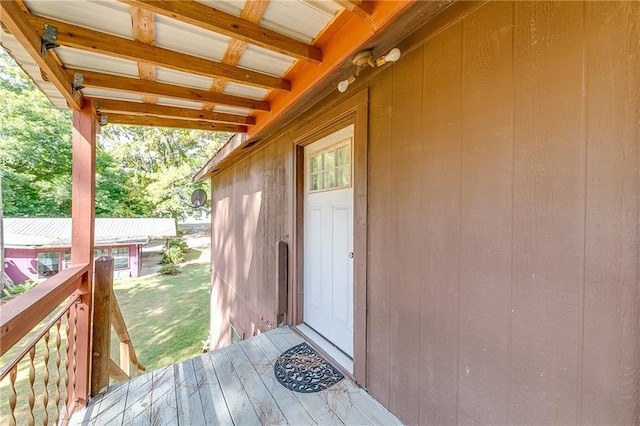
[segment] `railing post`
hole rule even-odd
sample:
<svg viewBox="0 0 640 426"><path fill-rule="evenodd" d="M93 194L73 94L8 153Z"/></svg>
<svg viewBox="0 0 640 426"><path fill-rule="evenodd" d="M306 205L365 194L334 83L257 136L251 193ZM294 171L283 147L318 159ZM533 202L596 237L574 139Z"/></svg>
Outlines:
<svg viewBox="0 0 640 426"><path fill-rule="evenodd" d="M91 383L91 396L94 396L109 384L110 347L111 335L111 298L113 282L114 259L108 256L99 257L95 262L95 267L93 321L93 337Z"/></svg>
<svg viewBox="0 0 640 426"><path fill-rule="evenodd" d="M129 341L120 341L120 368L125 372L128 377L131 377L131 371L130 364L131 366L130 357L130 350Z"/></svg>
<svg viewBox="0 0 640 426"><path fill-rule="evenodd" d="M70 395L75 395L76 400L71 402L85 407L90 390L91 334L92 329L91 324L92 295L95 201L95 171L97 116L93 103L87 99L81 111L73 111L72 150L72 235L71 264L90 264L89 271L83 276L81 286L77 293L81 298L76 310L77 322L76 359L70 365L75 365L74 385L75 389L71 389ZM68 407L71 411L76 407Z"/></svg>

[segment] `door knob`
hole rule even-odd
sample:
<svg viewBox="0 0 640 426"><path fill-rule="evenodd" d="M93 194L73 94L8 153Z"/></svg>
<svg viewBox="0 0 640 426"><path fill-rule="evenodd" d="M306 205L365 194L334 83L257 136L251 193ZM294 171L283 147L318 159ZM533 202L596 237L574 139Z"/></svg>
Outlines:
<svg viewBox="0 0 640 426"><path fill-rule="evenodd" d="M354 258L354 253L352 252L348 252L348 257L350 258Z"/></svg>

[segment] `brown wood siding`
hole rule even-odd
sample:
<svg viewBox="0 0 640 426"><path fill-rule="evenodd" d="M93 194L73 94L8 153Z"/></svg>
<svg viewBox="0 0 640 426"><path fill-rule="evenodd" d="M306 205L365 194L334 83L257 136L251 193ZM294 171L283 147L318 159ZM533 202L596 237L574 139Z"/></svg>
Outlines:
<svg viewBox="0 0 640 426"><path fill-rule="evenodd" d="M276 326L277 297L276 286L276 241L286 239L283 220L285 213L285 178L283 144L277 141L266 145L247 158L229 168L212 180L212 218L213 224L212 247L212 308L211 331L214 348L228 344L229 323L233 325L239 333L248 337L259 331L266 331Z"/></svg>
<svg viewBox="0 0 640 426"><path fill-rule="evenodd" d="M366 385L370 393L406 423L417 424L640 424L640 25L640 2L535 2L475 4L453 7L399 44L404 53L399 62L375 71L366 70L345 94L334 93L258 146L248 157L212 178L213 222L212 334L224 343L230 321L247 335L272 326L277 306L275 283L275 242L283 238L290 244L289 287L299 278L297 225L295 140L317 128L317 121L368 87L368 240L366 295ZM303 315L296 307L301 295L289 294L289 323L296 323Z"/></svg>
<svg viewBox="0 0 640 426"><path fill-rule="evenodd" d="M496 2L485 5L434 35L392 67L374 76L370 83L368 381L368 391L409 424L637 424L640 420L640 318L638 206L640 160L638 83L640 74L638 53L640 12L638 3L558 2Z"/></svg>

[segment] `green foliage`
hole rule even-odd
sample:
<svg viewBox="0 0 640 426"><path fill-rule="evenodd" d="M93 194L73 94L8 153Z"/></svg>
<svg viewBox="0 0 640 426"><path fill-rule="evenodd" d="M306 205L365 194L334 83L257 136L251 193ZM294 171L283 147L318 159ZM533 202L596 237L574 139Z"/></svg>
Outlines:
<svg viewBox="0 0 640 426"><path fill-rule="evenodd" d="M176 247L180 248L183 252L188 252L189 248L186 242L183 238L178 238L171 240L169 243L169 247Z"/></svg>
<svg viewBox="0 0 640 426"><path fill-rule="evenodd" d="M158 271L159 274L166 275L176 275L182 272L181 268L177 265L174 263L168 263L160 268Z"/></svg>
<svg viewBox="0 0 640 426"><path fill-rule="evenodd" d="M2 300L8 300L12 298L17 295L24 293L30 289L36 287L39 282L30 279L18 284L11 287L7 286L5 288L5 292L9 294L3 295Z"/></svg>
<svg viewBox="0 0 640 426"><path fill-rule="evenodd" d="M163 255L161 263L166 264L176 264L182 262L184 259L184 251L180 247L174 246L168 248Z"/></svg>
<svg viewBox="0 0 640 426"><path fill-rule="evenodd" d="M98 139L96 154L96 217L173 217L178 219L195 213L189 199L191 192L198 187L204 188L204 183L194 185L190 179L210 157L228 138L229 134L224 133L109 125L102 129ZM71 205L71 134L72 124L70 112L57 110L4 50L0 49L0 171L3 181L4 215L16 217L69 217Z"/></svg>

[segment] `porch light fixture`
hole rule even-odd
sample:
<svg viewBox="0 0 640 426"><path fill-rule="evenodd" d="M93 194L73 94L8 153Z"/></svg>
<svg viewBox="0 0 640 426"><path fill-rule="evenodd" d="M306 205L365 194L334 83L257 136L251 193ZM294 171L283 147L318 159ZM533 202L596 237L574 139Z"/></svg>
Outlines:
<svg viewBox="0 0 640 426"><path fill-rule="evenodd" d="M360 52L353 57L352 62L356 67L356 70L346 79L339 82L338 87L339 92L344 93L347 89L356 79L362 70L368 66L373 67L371 68L379 67L389 62L395 62L400 58L401 52L398 48L394 48L386 54L374 60L373 55L371 50L367 50Z"/></svg>

